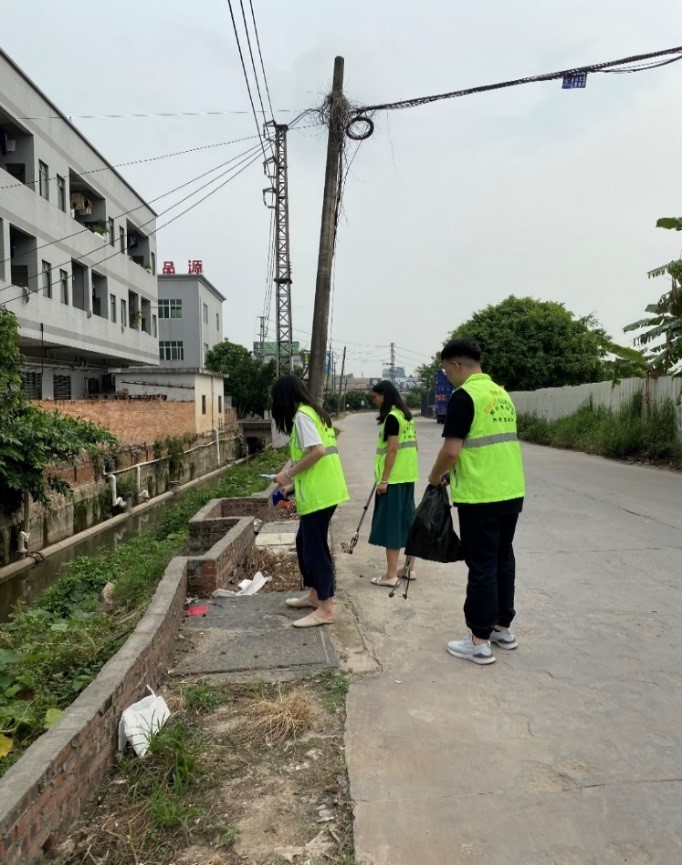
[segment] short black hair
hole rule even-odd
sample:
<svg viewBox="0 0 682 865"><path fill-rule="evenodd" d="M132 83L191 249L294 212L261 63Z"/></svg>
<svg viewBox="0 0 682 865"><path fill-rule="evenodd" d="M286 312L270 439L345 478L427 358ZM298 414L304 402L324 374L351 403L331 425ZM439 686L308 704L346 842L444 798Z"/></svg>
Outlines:
<svg viewBox="0 0 682 865"><path fill-rule="evenodd" d="M448 360L463 357L468 358L480 364L482 352L479 343L473 338L462 337L453 339L446 343L441 352L440 356L441 360Z"/></svg>

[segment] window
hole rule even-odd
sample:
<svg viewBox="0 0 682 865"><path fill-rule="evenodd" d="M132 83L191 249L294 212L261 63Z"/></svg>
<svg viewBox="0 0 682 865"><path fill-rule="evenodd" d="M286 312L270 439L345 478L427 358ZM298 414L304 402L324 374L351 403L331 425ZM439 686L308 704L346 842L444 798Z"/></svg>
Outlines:
<svg viewBox="0 0 682 865"><path fill-rule="evenodd" d="M53 374L53 398L56 400L71 400L72 396L71 387L71 375L65 375Z"/></svg>
<svg viewBox="0 0 682 865"><path fill-rule="evenodd" d="M182 299L160 299L159 302L158 314L160 319L177 319L182 318Z"/></svg>
<svg viewBox="0 0 682 865"><path fill-rule="evenodd" d="M156 315L152 315L152 335L155 339L157 336L157 319Z"/></svg>
<svg viewBox="0 0 682 865"><path fill-rule="evenodd" d="M45 297L52 298L51 271L51 267L50 263L43 260L41 272L43 293Z"/></svg>
<svg viewBox="0 0 682 865"><path fill-rule="evenodd" d="M110 318L113 323L116 323L117 319L117 298L113 295L111 295L110 300Z"/></svg>
<svg viewBox="0 0 682 865"><path fill-rule="evenodd" d="M173 361L180 361L184 360L184 343L181 341L159 341L159 348L160 360Z"/></svg>
<svg viewBox="0 0 682 865"><path fill-rule="evenodd" d="M202 414L206 414L207 412L207 399L205 394L203 395L202 396Z"/></svg>
<svg viewBox="0 0 682 865"><path fill-rule="evenodd" d="M220 320L219 313L216 313L216 329L219 333L220 327Z"/></svg>
<svg viewBox="0 0 682 865"><path fill-rule="evenodd" d="M203 360L204 364L205 364L207 353L208 355L209 348L208 344L203 344Z"/></svg>
<svg viewBox="0 0 682 865"><path fill-rule="evenodd" d="M60 284L60 299L62 304L69 305L68 277L68 272L60 269L60 276L59 280Z"/></svg>
<svg viewBox="0 0 682 865"><path fill-rule="evenodd" d="M108 230L109 242L112 247L116 246L115 245L115 227L113 218L108 218Z"/></svg>
<svg viewBox="0 0 682 865"><path fill-rule="evenodd" d="M222 397L220 394L218 397L218 412L221 413L222 413Z"/></svg>
<svg viewBox="0 0 682 865"><path fill-rule="evenodd" d="M22 386L29 399L42 399L42 374L38 372L25 372L21 374L22 376Z"/></svg>
<svg viewBox="0 0 682 865"><path fill-rule="evenodd" d="M207 324L208 322L208 308L206 304L203 304L203 322Z"/></svg>
<svg viewBox="0 0 682 865"><path fill-rule="evenodd" d="M151 273L156 276L156 261L155 254L154 252L150 252L150 265Z"/></svg>
<svg viewBox="0 0 682 865"><path fill-rule="evenodd" d="M119 227L119 236L120 252L125 254L126 250L125 230L123 227Z"/></svg>
<svg viewBox="0 0 682 865"><path fill-rule="evenodd" d="M61 211L66 212L66 185L65 178L61 176L57 175L56 180L57 184L58 198L58 206Z"/></svg>
<svg viewBox="0 0 682 865"><path fill-rule="evenodd" d="M125 299L121 299L120 304L120 317L122 329L125 326L127 315L127 307Z"/></svg>
<svg viewBox="0 0 682 865"><path fill-rule="evenodd" d="M39 160L39 193L45 200L49 200L49 167L43 162Z"/></svg>

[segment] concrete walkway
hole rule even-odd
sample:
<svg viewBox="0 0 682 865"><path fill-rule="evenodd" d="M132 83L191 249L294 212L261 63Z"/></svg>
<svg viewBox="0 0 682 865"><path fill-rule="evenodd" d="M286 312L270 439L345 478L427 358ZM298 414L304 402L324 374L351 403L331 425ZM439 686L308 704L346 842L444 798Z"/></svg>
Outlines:
<svg viewBox="0 0 682 865"><path fill-rule="evenodd" d="M373 416L365 414L344 419L339 444L352 501L339 509L333 523L339 591L347 609L355 613L365 644L365 654L336 645L354 668L372 672L356 677L349 692L346 749L355 812L356 859L363 865L588 865L682 863L682 690L681 686L682 478L680 474L532 446L524 447L529 490L517 537L518 582L516 632L521 646L514 652L496 651L497 663L483 668L447 655L446 641L465 634L462 612L466 577L465 565L420 564L407 601L369 583L370 576L383 573L383 550L366 545L371 511L353 557L339 552L339 544L351 538L370 488L376 427ZM426 476L440 443L441 428L433 420L417 419L422 478ZM335 626L337 642L351 632Z"/></svg>

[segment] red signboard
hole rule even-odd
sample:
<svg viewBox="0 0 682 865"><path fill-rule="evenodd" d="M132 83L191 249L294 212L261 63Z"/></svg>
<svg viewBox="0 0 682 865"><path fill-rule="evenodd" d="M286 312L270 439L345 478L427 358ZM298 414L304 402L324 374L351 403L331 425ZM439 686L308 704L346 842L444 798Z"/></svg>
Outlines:
<svg viewBox="0 0 682 865"><path fill-rule="evenodd" d="M188 260L188 274L203 274L203 260Z"/></svg>
<svg viewBox="0 0 682 865"><path fill-rule="evenodd" d="M164 261L163 266L162 273L166 275L173 275L176 273L175 266L173 261Z"/></svg>

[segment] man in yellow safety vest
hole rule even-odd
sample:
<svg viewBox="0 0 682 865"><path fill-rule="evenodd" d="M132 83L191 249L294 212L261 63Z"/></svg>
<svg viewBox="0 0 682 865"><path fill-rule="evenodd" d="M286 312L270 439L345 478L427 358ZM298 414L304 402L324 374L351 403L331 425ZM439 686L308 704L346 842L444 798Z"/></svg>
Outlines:
<svg viewBox="0 0 682 865"><path fill-rule="evenodd" d="M489 664L495 661L490 642L502 649L514 649L519 644L509 628L514 617L515 562L513 540L518 517L522 509L525 487L521 451L517 436L516 410L508 393L481 370L481 348L474 339L458 338L447 343L441 353L442 369L456 389L449 401L443 432L444 442L429 475L429 485L442 484L444 474L448 471L453 502L458 509L460 532L468 574L464 615L471 636L447 643L447 650L451 655L481 664Z"/></svg>

